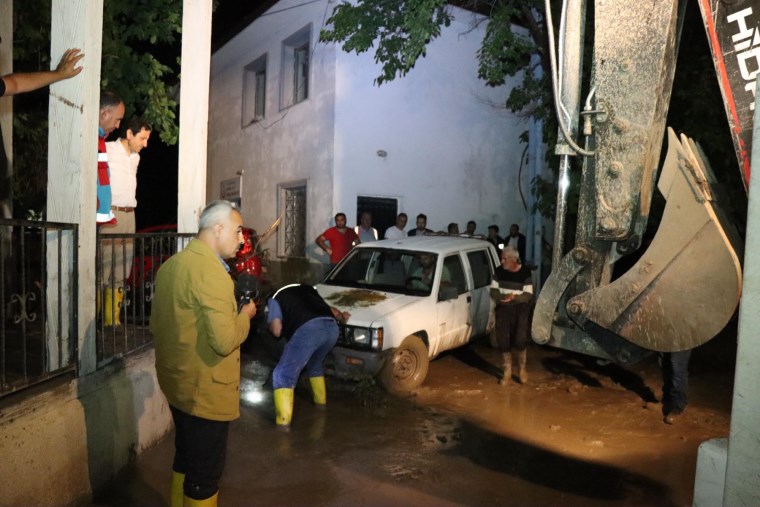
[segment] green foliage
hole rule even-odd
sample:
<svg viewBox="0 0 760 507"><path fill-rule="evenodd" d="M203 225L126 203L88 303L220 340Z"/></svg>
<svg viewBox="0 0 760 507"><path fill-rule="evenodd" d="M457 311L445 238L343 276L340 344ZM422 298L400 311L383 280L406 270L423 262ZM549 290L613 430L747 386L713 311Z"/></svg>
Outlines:
<svg viewBox="0 0 760 507"><path fill-rule="evenodd" d="M134 0L130 2L122 2L115 0L104 0L101 70L101 87L115 92L125 101L126 116L139 115L151 124L166 144L174 145L178 138L178 128L176 120L177 103L171 97L171 89L178 66L176 58L182 19L182 0ZM14 34L14 68L25 71L49 69L51 1L47 0L37 0L33 8L29 8L28 2L14 0L14 10L16 14ZM157 55L166 55L163 62L158 59ZM88 54L82 64L88 65ZM29 128L41 128L37 125Z"/></svg>
<svg viewBox="0 0 760 507"><path fill-rule="evenodd" d="M452 3L489 17L482 45L478 52L478 77L491 86L504 85L510 77L518 76L521 84L511 89L504 103L505 107L517 114L544 120L544 138L548 142L556 139L557 127L553 112L550 75L547 58L547 43L543 20L538 13L543 12L543 0L461 0ZM342 50L359 54L374 49L376 62L382 65L382 74L374 79L377 85L405 75L412 69L419 58L424 57L427 44L441 34L442 27L450 26L452 13L445 0L358 0L355 4L341 3L335 7L328 22L332 27L322 30L320 37L321 41L341 43ZM554 206L555 190L548 187L557 187L544 179L533 182L533 194L538 197L538 209L547 216ZM525 27L516 31L514 25Z"/></svg>
<svg viewBox="0 0 760 507"><path fill-rule="evenodd" d="M405 75L413 68L419 58L425 56L427 44L440 35L442 26L449 26L451 21L446 0L401 0L397 1L379 0L363 0L354 5L343 3L337 5L328 21L334 28L321 30L320 39L326 42L342 42L342 49L347 52L363 53L376 45L375 61L382 64L382 74L374 79L377 85Z"/></svg>
<svg viewBox="0 0 760 507"><path fill-rule="evenodd" d="M125 102L128 117L134 114L141 116L159 133L162 141L168 145L176 144L178 137L178 127L176 119L177 102L171 98L171 88L168 82L174 78L177 61L159 61L157 55L178 55L179 49L172 52L168 48L178 48L182 19L182 0L134 0L130 2L120 2L116 0L104 0L101 88L111 90L118 94Z"/></svg>
<svg viewBox="0 0 760 507"><path fill-rule="evenodd" d="M513 76L518 72L524 70L531 71L529 66L531 57L537 50L537 45L526 37L515 32L512 28L512 22L519 16L519 10L514 3L500 3L495 6L488 24L482 46L478 52L479 64L479 71L478 76L492 86L505 85L507 77Z"/></svg>
<svg viewBox="0 0 760 507"><path fill-rule="evenodd" d="M172 145L178 141L177 104L171 97L171 89L175 82L179 66L179 47L182 18L182 0L134 0L127 2L104 0L101 76L101 88L114 91L125 101L126 117L138 115L151 124L154 130L165 144ZM14 97L14 172L13 187L16 215L22 216L26 209L44 209L47 178L48 95L46 89ZM24 1L14 0L14 69L26 72L50 69L50 44L51 0ZM82 65L88 65L90 56L86 54Z"/></svg>

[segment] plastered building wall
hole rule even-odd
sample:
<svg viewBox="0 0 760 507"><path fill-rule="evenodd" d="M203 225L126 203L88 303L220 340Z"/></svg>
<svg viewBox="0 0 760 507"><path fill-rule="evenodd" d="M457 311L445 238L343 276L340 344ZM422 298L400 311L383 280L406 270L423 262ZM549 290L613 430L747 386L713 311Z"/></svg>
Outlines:
<svg viewBox="0 0 760 507"><path fill-rule="evenodd" d="M313 270L326 265L328 258L314 243L316 236L334 224L333 215L342 210L348 217L349 225L354 226L358 196L396 198L399 211L406 211L410 218L408 229L414 227L414 218L420 211L428 215L428 227L443 231L449 222L458 222L462 231L468 219L478 222L478 232L485 234L490 223L498 223L503 235L513 221L525 229L529 214L520 195L530 195L528 170L519 171L525 145L519 143L519 134L529 129L527 120L508 112L503 106L511 86L489 87L477 77L477 53L486 27L474 13L453 7L454 21L429 47L426 55L407 76L378 87L372 82L381 72L372 54L345 54L337 45L318 42L318 34L329 8L326 1L307 4L283 0L212 55L209 129L208 200L220 198L220 182L241 177L241 207L245 223L261 232L284 210L279 186L297 182L306 184L306 257ZM283 41L305 27L311 26L309 99L281 110ZM245 67L263 56L267 58L266 117L248 126L242 120ZM274 238L266 246L282 256L281 242Z"/></svg>

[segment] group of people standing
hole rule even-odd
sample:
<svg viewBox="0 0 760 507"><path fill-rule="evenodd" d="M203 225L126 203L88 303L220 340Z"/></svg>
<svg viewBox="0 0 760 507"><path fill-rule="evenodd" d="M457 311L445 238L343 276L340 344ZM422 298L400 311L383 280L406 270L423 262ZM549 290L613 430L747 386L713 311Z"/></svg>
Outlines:
<svg viewBox="0 0 760 507"><path fill-rule="evenodd" d="M374 241L380 239L377 229L372 226L372 213L365 211L360 214L359 224L352 229L347 226L347 219L345 213L339 212L334 216L335 226L328 228L315 239L315 243L329 256L331 269L333 267L345 257L354 245Z"/></svg>
<svg viewBox="0 0 760 507"><path fill-rule="evenodd" d="M100 235L134 234L136 230L135 210L136 206L137 173L140 161L140 152L147 147L152 129L150 125L137 116L133 116L127 121L116 140L105 141L113 132L121 127L126 105L117 95L109 91L102 91L100 98L98 151L98 202L97 219ZM101 240L101 258L103 294L103 321L105 326L117 326L121 324L119 316L124 297L124 288L132 266L134 243L131 238Z"/></svg>
<svg viewBox="0 0 760 507"><path fill-rule="evenodd" d="M240 346L247 337L257 307L253 300L241 305L234 297L234 287L225 259L233 257L243 241L241 214L226 201L214 201L201 212L198 235L185 248L165 262L157 273L150 328L155 340L157 380L168 402L175 426L175 455L172 468L171 506L216 506L219 481L224 468L229 422L239 417L240 373ZM316 407L325 407L326 394L322 361L338 339L338 322L345 322L351 315L328 305L311 286L296 284L281 288L268 302L267 322L273 335L290 337L281 359L273 373L276 425L288 430L293 410L293 391L301 370L307 370ZM140 150L146 148L152 127L135 116L128 121L121 137L109 143L105 139L120 126L125 112L124 102L111 92L100 94L98 154L98 199L97 222L103 224L102 234L135 232L136 178ZM503 363L502 385L512 380L513 359L517 359L517 380L524 384L528 380L526 364L533 291L530 268L525 265L525 237L514 223L507 238L500 238L498 225L489 226L488 238L500 252L501 264L495 271L492 294L496 301L496 335ZM330 257L331 265L340 261L355 244L379 239L368 212L361 215L360 225L353 229L346 228L346 215L338 212L334 224L315 240ZM84 57L77 48L66 51L54 71L12 74L0 77L0 96L27 92L76 75L83 69L76 64ZM687 369L690 351L664 355L663 371L666 377L663 400L666 422L673 423L686 407ZM416 216L416 228L406 233L407 215L401 212L383 237L393 239L432 233L423 214ZM132 245L128 247L129 260L116 262L106 275L111 292L125 278L122 266L131 266ZM476 223L468 222L465 235L476 237ZM457 223L449 224L448 234L459 234Z"/></svg>
<svg viewBox="0 0 760 507"><path fill-rule="evenodd" d="M105 90L100 96L98 119L97 201L96 218L101 234L133 234L136 229L135 217L137 174L141 150L147 146L151 131L151 126L135 115L128 121L119 138L110 142L105 141L120 126L125 114L125 103L115 94ZM103 315L105 325L119 325L119 311L124 295L124 284L132 264L133 244L129 238L105 243L102 253L103 285L101 304L108 309ZM0 96L13 95L29 92L78 75L84 69L80 64L85 55L77 48L72 48L64 52L59 63L54 70L25 73L14 73L0 77ZM7 160L2 141L0 144L0 174L4 174Z"/></svg>
<svg viewBox="0 0 760 507"><path fill-rule="evenodd" d="M499 226L495 224L488 226L488 236L477 234L477 223L473 220L468 221L464 232L460 232L458 223L453 222L448 224L446 231L437 232L427 227L427 216L423 213L417 214L415 222L415 227L407 232L408 215L403 212L397 215L394 224L385 230L382 238L394 240L423 235L449 235L478 238L487 240L492 243L499 253L506 246L511 246L518 251L521 261L525 263L526 247L527 243L526 238L520 231L518 224L511 224L509 235L505 238L499 237ZM380 239L378 232L372 225L372 213L365 211L360 214L359 224L352 229L347 226L346 214L340 212L335 215L335 225L327 229L316 238L315 242L330 258L331 267L338 263L351 249L354 245Z"/></svg>

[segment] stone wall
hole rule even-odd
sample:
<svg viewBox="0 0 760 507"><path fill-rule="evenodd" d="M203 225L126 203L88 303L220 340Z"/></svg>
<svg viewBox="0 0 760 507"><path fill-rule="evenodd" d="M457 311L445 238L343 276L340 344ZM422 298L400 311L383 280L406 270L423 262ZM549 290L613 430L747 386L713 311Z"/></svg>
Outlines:
<svg viewBox="0 0 760 507"><path fill-rule="evenodd" d="M38 394L18 394L25 399L4 399L0 407L0 505L58 506L85 501L121 469L167 434L171 428L171 415L165 399L158 386L154 365L154 352L152 348L112 364L88 376L68 381L54 381Z"/></svg>

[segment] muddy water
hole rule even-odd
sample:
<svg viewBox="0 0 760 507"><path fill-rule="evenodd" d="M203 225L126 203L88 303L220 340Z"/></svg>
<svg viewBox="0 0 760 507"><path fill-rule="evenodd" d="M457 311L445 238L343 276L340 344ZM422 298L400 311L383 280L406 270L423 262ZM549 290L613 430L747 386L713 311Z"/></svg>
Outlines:
<svg viewBox="0 0 760 507"><path fill-rule="evenodd" d="M693 356L689 408L676 426L664 425L658 398L660 394L660 371L654 356L627 369L611 365L599 366L594 360L558 350L533 347L529 350L529 384L498 386L498 354L482 341L434 360L424 386L407 399L389 397L371 382L345 383L328 377L329 406L326 412L314 410L306 382L297 388L292 432L285 434L274 430L270 374L272 361L254 349L244 366L242 417L231 426L227 465L221 485L220 505L420 506L477 505L532 506L691 506L698 445L704 440L728 435L733 367L733 337L723 338L697 350ZM97 505L166 505L173 449L170 437L148 452L98 499Z"/></svg>

